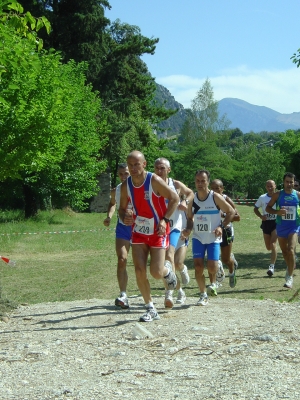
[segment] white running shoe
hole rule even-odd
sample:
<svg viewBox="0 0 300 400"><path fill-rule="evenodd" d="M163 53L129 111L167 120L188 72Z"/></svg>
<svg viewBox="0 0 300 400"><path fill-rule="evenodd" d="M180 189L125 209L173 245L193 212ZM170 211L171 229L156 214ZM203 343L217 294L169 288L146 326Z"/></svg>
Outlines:
<svg viewBox="0 0 300 400"><path fill-rule="evenodd" d="M183 270L179 271L181 276L182 283L183 285L187 285L190 281L190 278L188 273L188 269L186 265L185 264Z"/></svg>
<svg viewBox="0 0 300 400"><path fill-rule="evenodd" d="M197 303L196 304L196 305L201 306L206 306L208 303L208 298L207 293L202 293L201 292L200 297Z"/></svg>
<svg viewBox="0 0 300 400"><path fill-rule="evenodd" d="M293 277L288 275L286 275L286 281L284 285L284 287L291 289L292 289L293 283Z"/></svg>
<svg viewBox="0 0 300 400"><path fill-rule="evenodd" d="M165 298L164 302L165 308L171 308L169 309L173 308L174 305L173 296L172 297L173 291L171 290L166 290L165 293Z"/></svg>
<svg viewBox="0 0 300 400"><path fill-rule="evenodd" d="M210 295L213 296L217 296L217 287L216 283L212 283L209 287L210 291Z"/></svg>
<svg viewBox="0 0 300 400"><path fill-rule="evenodd" d="M233 260L234 262L234 269L236 270L238 267L238 263L236 259L235 258L234 254L232 252L230 256Z"/></svg>
<svg viewBox="0 0 300 400"><path fill-rule="evenodd" d="M217 282L222 283L225 278L225 273L222 262L219 259L218 261L218 270L216 276L216 278Z"/></svg>
<svg viewBox="0 0 300 400"><path fill-rule="evenodd" d="M176 288L177 282L177 278L175 273L174 273L172 265L170 261L166 260L165 262L165 266L168 270L168 272L166 276L164 278L165 281L169 290L177 289Z"/></svg>
<svg viewBox="0 0 300 400"><path fill-rule="evenodd" d="M155 308L149 307L151 308L147 308L146 311L139 319L140 322L150 322L154 320L159 320L160 318L160 317L157 312Z"/></svg>
<svg viewBox="0 0 300 400"><path fill-rule="evenodd" d="M274 265L269 265L269 267L267 273L269 277L272 277L274 274Z"/></svg>
<svg viewBox="0 0 300 400"><path fill-rule="evenodd" d="M121 295L117 298L115 300L115 306L119 308L126 309L130 308L129 307L129 304L128 299L126 295L123 294Z"/></svg>
<svg viewBox="0 0 300 400"><path fill-rule="evenodd" d="M181 291L178 291L177 300L176 298L176 303L179 304L183 305L184 304L186 300L186 296L184 291L183 290L179 290Z"/></svg>

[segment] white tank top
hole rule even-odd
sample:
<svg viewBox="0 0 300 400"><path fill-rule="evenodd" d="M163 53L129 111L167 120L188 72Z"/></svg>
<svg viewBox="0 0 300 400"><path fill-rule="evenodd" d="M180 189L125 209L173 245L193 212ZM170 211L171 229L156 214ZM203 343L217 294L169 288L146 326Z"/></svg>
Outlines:
<svg viewBox="0 0 300 400"><path fill-rule="evenodd" d="M194 216L193 237L199 240L202 244L219 243L222 241L222 236L216 237L213 231L220 225L221 221L221 212L217 206L214 200L214 193L211 189L206 199L202 201L198 198L197 191L194 195L194 199L193 202L192 209Z"/></svg>
<svg viewBox="0 0 300 400"><path fill-rule="evenodd" d="M183 218L184 212L178 209L178 206L170 218L170 231L176 229L180 231L182 230L183 222ZM177 191L175 187L174 182L172 178L168 178L168 185L176 194L177 192ZM180 202L180 200L178 204L179 206Z"/></svg>
<svg viewBox="0 0 300 400"><path fill-rule="evenodd" d="M120 206L121 187L121 183L118 185L117 186L115 192L116 208L118 210ZM119 223L123 225L126 225L121 220L118 216L118 223Z"/></svg>

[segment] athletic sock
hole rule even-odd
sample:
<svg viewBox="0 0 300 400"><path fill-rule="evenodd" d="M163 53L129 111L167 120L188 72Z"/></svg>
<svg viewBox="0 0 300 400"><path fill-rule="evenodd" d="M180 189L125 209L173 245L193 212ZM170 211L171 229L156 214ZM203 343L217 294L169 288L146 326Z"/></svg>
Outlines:
<svg viewBox="0 0 300 400"><path fill-rule="evenodd" d="M150 302L144 306L146 306L146 308L155 308L153 302Z"/></svg>

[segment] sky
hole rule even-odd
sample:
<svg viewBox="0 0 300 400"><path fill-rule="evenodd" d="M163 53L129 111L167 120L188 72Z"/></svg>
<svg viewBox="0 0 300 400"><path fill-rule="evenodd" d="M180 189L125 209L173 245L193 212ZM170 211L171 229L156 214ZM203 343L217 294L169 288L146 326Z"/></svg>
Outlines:
<svg viewBox="0 0 300 400"><path fill-rule="evenodd" d="M154 55L146 55L142 57L156 82L166 87L180 104L188 108L206 79L210 80L216 101L225 98L238 98L255 105L265 106L282 113L300 112L300 71L290 58L300 47L300 0L108 0L112 10L106 10L105 14L112 22L119 18L121 22L139 26L142 36L160 38Z"/></svg>

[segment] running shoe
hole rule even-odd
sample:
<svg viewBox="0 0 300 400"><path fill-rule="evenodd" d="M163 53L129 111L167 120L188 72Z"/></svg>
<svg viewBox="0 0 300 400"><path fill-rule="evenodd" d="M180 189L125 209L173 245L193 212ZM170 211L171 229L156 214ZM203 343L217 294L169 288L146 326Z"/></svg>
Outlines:
<svg viewBox="0 0 300 400"><path fill-rule="evenodd" d="M165 293L165 298L164 302L165 308L173 308L174 304L173 298L172 293L173 295L173 291L170 290L166 290Z"/></svg>
<svg viewBox="0 0 300 400"><path fill-rule="evenodd" d="M213 296L217 296L217 287L216 283L212 283L209 287L210 291L210 295Z"/></svg>
<svg viewBox="0 0 300 400"><path fill-rule="evenodd" d="M229 285L232 289L233 288L236 286L236 277L235 270L232 274L229 273Z"/></svg>
<svg viewBox="0 0 300 400"><path fill-rule="evenodd" d="M181 304L181 305L185 303L186 299L186 296L184 291L183 290L179 290L181 291L178 291L178 293L176 301L177 304Z"/></svg>
<svg viewBox="0 0 300 400"><path fill-rule="evenodd" d="M186 265L185 264L183 270L179 271L181 276L182 283L183 285L187 285L190 281L190 276L189 278L188 270Z"/></svg>
<svg viewBox="0 0 300 400"><path fill-rule="evenodd" d="M115 306L123 309L127 309L129 308L129 304L128 299L126 295L123 294L121 295L117 298L115 300Z"/></svg>
<svg viewBox="0 0 300 400"><path fill-rule="evenodd" d="M288 275L286 275L286 281L284 285L284 287L291 289L292 289L293 283L293 277Z"/></svg>
<svg viewBox="0 0 300 400"><path fill-rule="evenodd" d="M176 288L177 283L177 279L176 275L173 270L172 265L170 262L171 261L166 260L165 262L165 266L168 270L168 273L164 278L165 281L169 290L172 290Z"/></svg>
<svg viewBox="0 0 300 400"><path fill-rule="evenodd" d="M218 262L218 270L216 275L216 279L218 283L223 282L223 281L225 278L225 273L222 262L219 259Z"/></svg>
<svg viewBox="0 0 300 400"><path fill-rule="evenodd" d="M234 269L236 270L238 267L238 263L236 259L235 258L234 254L232 252L230 256L233 260L234 262Z"/></svg>
<svg viewBox="0 0 300 400"><path fill-rule="evenodd" d="M196 305L201 306L206 306L208 303L208 298L207 293L202 293L201 292L200 297L197 303L196 304Z"/></svg>
<svg viewBox="0 0 300 400"><path fill-rule="evenodd" d="M151 308L147 308L146 311L139 319L140 322L152 322L154 320L159 320L160 318L160 317L157 312L155 308L149 307Z"/></svg>
<svg viewBox="0 0 300 400"><path fill-rule="evenodd" d="M269 277L272 277L274 274L274 265L269 265L269 267L267 273Z"/></svg>

